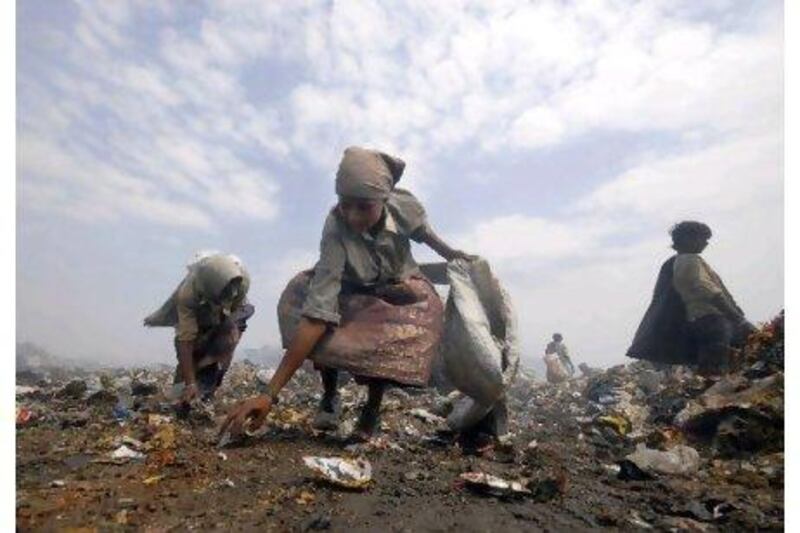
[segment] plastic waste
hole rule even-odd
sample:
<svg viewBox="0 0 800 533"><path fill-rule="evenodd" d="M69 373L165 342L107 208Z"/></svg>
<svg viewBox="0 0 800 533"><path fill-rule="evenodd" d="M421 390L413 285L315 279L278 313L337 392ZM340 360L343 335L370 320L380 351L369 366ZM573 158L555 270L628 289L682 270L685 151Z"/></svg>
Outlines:
<svg viewBox="0 0 800 533"><path fill-rule="evenodd" d="M30 409L26 407L18 407L16 411L16 426L24 426L30 423L35 417L34 412Z"/></svg>
<svg viewBox="0 0 800 533"><path fill-rule="evenodd" d="M336 457L303 456L303 463L316 474L319 478L340 486L355 489L362 489L369 485L372 479L372 468L370 463L364 459L347 459Z"/></svg>
<svg viewBox="0 0 800 533"><path fill-rule="evenodd" d="M466 428L471 423L480 419L479 412L486 414L503 396L507 387L515 380L519 365L519 351L516 316L507 293L492 274L488 264L484 259L474 261L456 260L447 264L447 275L450 288L445 311L445 324L441 348L447 377L457 389L473 400L474 404L462 403L448 417L448 424L453 428Z"/></svg>
<svg viewBox="0 0 800 533"><path fill-rule="evenodd" d="M115 420L120 422L127 420L131 418L131 413L129 409L125 405L120 402L112 408L112 414Z"/></svg>
<svg viewBox="0 0 800 533"><path fill-rule="evenodd" d="M474 491L494 496L504 497L515 496L519 497L532 494L520 481L509 481L493 475L482 472L468 472L460 474L459 479L463 481L466 487Z"/></svg>
<svg viewBox="0 0 800 533"><path fill-rule="evenodd" d="M623 416L606 415L604 416L600 416L597 420L599 424L610 427L619 435L624 436L631 431L631 422Z"/></svg>
<svg viewBox="0 0 800 533"><path fill-rule="evenodd" d="M618 479L625 481L639 481L652 480L653 476L640 468L637 464L632 461L626 459L618 462L616 475Z"/></svg>
<svg viewBox="0 0 800 533"><path fill-rule="evenodd" d="M93 375L85 380L86 387L85 396L91 396L104 390L104 386L100 377L96 375Z"/></svg>
<svg viewBox="0 0 800 533"><path fill-rule="evenodd" d="M20 385L16 385L16 396L25 396L29 395L34 394L40 390L38 387Z"/></svg>
<svg viewBox="0 0 800 533"><path fill-rule="evenodd" d="M409 414L425 422L435 424L439 423L444 422L443 418L425 409L419 408L415 408L410 411Z"/></svg>
<svg viewBox="0 0 800 533"><path fill-rule="evenodd" d="M625 458L630 461L643 470L649 472L654 472L666 474L687 474L695 472L699 469L700 463L700 457L698 452L694 448L683 445L677 445L666 451L656 450L648 448L644 443L639 443L634 452Z"/></svg>
<svg viewBox="0 0 800 533"><path fill-rule="evenodd" d="M108 455L113 459L144 459L146 456L142 453L132 449L125 445L122 445Z"/></svg>

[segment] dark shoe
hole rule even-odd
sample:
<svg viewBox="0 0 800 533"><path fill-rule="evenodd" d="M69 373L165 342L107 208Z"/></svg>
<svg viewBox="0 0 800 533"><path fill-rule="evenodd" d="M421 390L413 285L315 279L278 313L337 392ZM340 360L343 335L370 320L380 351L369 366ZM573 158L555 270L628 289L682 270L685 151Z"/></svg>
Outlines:
<svg viewBox="0 0 800 533"><path fill-rule="evenodd" d="M340 397L337 395L331 398L324 397L321 401L312 423L312 428L323 431L334 430L338 427L341 412Z"/></svg>
<svg viewBox="0 0 800 533"><path fill-rule="evenodd" d="M353 433L348 440L356 442L365 442L370 440L380 427L380 408L373 408L366 405L362 410Z"/></svg>

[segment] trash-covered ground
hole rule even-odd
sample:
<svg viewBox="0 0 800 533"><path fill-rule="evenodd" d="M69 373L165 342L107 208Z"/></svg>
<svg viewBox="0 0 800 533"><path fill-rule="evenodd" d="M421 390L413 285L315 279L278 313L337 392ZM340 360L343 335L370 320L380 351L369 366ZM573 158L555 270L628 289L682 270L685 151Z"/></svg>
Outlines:
<svg viewBox="0 0 800 533"><path fill-rule="evenodd" d="M17 523L20 530L65 528L170 530L197 529L320 530L441 531L637 529L704 531L783 528L784 467L783 444L783 316L754 334L740 359L740 370L713 385L687 372L667 373L638 362L553 385L535 381L523 373L509 393L510 437L498 443L487 439L463 443L443 430L444 397L432 392L390 390L384 403L382 435L366 445L348 446L344 441L366 392L351 381L342 387L345 420L337 434L315 433L309 426L321 387L315 373L302 370L282 394L263 434L219 448L215 428L232 402L256 393L269 378L269 370L245 362L236 362L212 405L179 421L165 396L173 375L171 368L54 372L28 370L17 375Z"/></svg>

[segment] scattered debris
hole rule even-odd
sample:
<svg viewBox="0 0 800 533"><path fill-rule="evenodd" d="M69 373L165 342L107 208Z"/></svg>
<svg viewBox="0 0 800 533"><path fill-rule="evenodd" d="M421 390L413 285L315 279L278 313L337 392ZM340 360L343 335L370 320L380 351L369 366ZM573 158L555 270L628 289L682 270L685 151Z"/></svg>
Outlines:
<svg viewBox="0 0 800 533"><path fill-rule="evenodd" d="M131 383L131 396L149 396L157 394L159 390L159 388L156 382L147 382L136 380Z"/></svg>
<svg viewBox="0 0 800 533"><path fill-rule="evenodd" d="M57 397L62 398L82 399L86 393L88 388L86 382L82 380L73 380L65 385L61 390L57 392Z"/></svg>
<svg viewBox="0 0 800 533"><path fill-rule="evenodd" d="M28 386L22 385L16 385L16 396L22 397L35 394L41 391L39 387Z"/></svg>
<svg viewBox="0 0 800 533"><path fill-rule="evenodd" d="M417 408L412 410L408 413L413 416L428 423L435 424L440 424L445 422L445 419L425 409Z"/></svg>
<svg viewBox="0 0 800 533"><path fill-rule="evenodd" d="M145 454L132 449L125 445L122 445L108 455L113 459L132 459L136 460L146 458Z"/></svg>
<svg viewBox="0 0 800 533"><path fill-rule="evenodd" d="M23 426L27 425L35 419L35 415L33 411L26 407L17 407L16 414L16 426Z"/></svg>
<svg viewBox="0 0 800 533"><path fill-rule="evenodd" d="M641 361L586 373L557 384L545 383L522 368L505 392L509 432L500 440L478 427L473 441L442 426L437 418L450 415L460 395L448 391L388 389L383 406L381 432L367 443L345 446L367 392L344 373L340 378L342 416L337 432L317 433L310 426L321 392L318 374L303 367L281 392L281 403L270 412L259 438L245 437L233 451L218 448L216 428L235 402L260 392L267 367L235 359L214 399L195 414L181 420L167 396L175 366L92 370L25 370L17 375L17 521L21 530L88 528L101 529L204 529L235 521L245 529L374 529L398 519L397 529L418 530L440 516L453 517L452 528L488 529L502 522L510 529L535 529L543 517L553 517L552 527L567 530L593 528L677 530L771 530L784 528L783 355L782 323L774 320L750 337L734 373L713 384L690 370L658 367ZM365 498L342 496L338 489L372 487L369 506L354 505ZM304 455L313 460L313 476L328 482L314 485L297 473ZM136 383L157 384L154 394L132 395ZM237 505L204 505L212 489L216 497ZM411 515L397 512L421 501L427 505ZM454 494L448 487L450 481L465 489Z"/></svg>
<svg viewBox="0 0 800 533"><path fill-rule="evenodd" d="M649 448L641 442L637 447L635 452L627 456L626 459L634 463L642 470L666 474L687 474L695 472L699 468L700 462L700 457L696 449L683 445L677 445L666 451L654 450Z"/></svg>
<svg viewBox="0 0 800 533"><path fill-rule="evenodd" d="M463 481L466 487L476 492L499 497L519 497L531 495L531 491L525 487L524 483L519 481L509 481L493 475L482 472L467 472L460 475L459 479Z"/></svg>
<svg viewBox="0 0 800 533"><path fill-rule="evenodd" d="M370 463L364 459L358 459L352 460L335 457L324 457L304 456L303 463L322 479L334 484L353 489L362 489L366 487L370 484L372 477L372 468Z"/></svg>
<svg viewBox="0 0 800 533"><path fill-rule="evenodd" d="M616 477L623 481L641 481L652 480L653 476L643 470L635 463L629 460L623 460L618 462Z"/></svg>

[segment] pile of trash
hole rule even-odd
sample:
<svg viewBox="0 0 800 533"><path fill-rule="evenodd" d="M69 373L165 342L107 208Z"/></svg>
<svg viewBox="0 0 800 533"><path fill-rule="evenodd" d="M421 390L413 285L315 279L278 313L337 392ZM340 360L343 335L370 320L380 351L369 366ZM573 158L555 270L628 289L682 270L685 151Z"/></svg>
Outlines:
<svg viewBox="0 0 800 533"><path fill-rule="evenodd" d="M173 367L49 371L29 368L17 375L17 518L22 530L92 525L98 528L220 528L234 522L246 529L369 528L396 522L411 530L429 528L433 519L444 528L564 529L647 528L670 530L768 529L782 526L784 469L783 319L783 314L753 334L737 359L737 371L713 383L685 369L661 368L639 361L602 370L596 368L556 384L545 383L521 365L505 392L509 430L503 437L467 442L448 425L445 407L453 399L432 389L388 389L382 406L380 434L365 444L347 442L367 392L344 373L340 388L342 419L337 431L319 432L310 425L322 391L318 374L307 366L299 371L283 391L263 430L239 442L220 442L216 431L233 403L264 391L275 369L242 360L235 361L212 402L199 404L184 418L174 408Z"/></svg>

